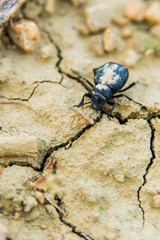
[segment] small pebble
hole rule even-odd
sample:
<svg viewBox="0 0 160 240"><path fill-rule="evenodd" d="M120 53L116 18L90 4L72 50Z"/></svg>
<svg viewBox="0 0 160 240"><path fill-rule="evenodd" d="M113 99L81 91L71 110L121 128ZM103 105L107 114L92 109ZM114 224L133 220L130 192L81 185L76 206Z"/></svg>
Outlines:
<svg viewBox="0 0 160 240"><path fill-rule="evenodd" d="M23 11L24 11L24 13L25 17L29 19L33 19L37 17L43 10L42 5L40 4L38 4L34 1L29 1L26 5Z"/></svg>
<svg viewBox="0 0 160 240"><path fill-rule="evenodd" d="M103 4L102 3L86 8L84 11L84 15L86 23L87 26L91 33L92 32L99 32L101 30L105 29L105 27L109 24L111 19L110 14L110 10L109 12L108 6L107 4Z"/></svg>
<svg viewBox="0 0 160 240"><path fill-rule="evenodd" d="M144 20L145 13L147 6L148 5L144 2L140 0L128 0L126 3L124 13L125 17L127 17L129 19L139 22Z"/></svg>
<svg viewBox="0 0 160 240"><path fill-rule="evenodd" d="M45 11L49 14L50 14L54 13L55 9L55 0L46 0L45 7Z"/></svg>
<svg viewBox="0 0 160 240"><path fill-rule="evenodd" d="M14 43L25 51L28 52L33 51L35 47L35 45L37 41L39 33L39 30L37 26L34 22L30 20L25 20L23 19L17 22L11 23L11 24L8 29L8 32L10 36Z"/></svg>
<svg viewBox="0 0 160 240"><path fill-rule="evenodd" d="M125 28L123 28L121 32L123 38L129 38L133 37L133 33L132 29L131 29L127 27Z"/></svg>
<svg viewBox="0 0 160 240"><path fill-rule="evenodd" d="M129 20L127 18L123 17L118 17L120 18L114 18L113 21L116 25L121 27L125 26L129 24Z"/></svg>
<svg viewBox="0 0 160 240"><path fill-rule="evenodd" d="M90 47L93 52L96 52L94 53L98 56L102 56L104 52L103 46L102 37L101 35L95 35L97 36L92 36L90 39Z"/></svg>
<svg viewBox="0 0 160 240"><path fill-rule="evenodd" d="M48 45L46 45L41 48L40 51L41 56L45 59L51 58L53 56L54 50L52 45L50 44Z"/></svg>
<svg viewBox="0 0 160 240"><path fill-rule="evenodd" d="M142 56L135 51L131 49L128 49L123 59L123 63L129 67L134 67L141 57Z"/></svg>
<svg viewBox="0 0 160 240"><path fill-rule="evenodd" d="M40 227L43 231L44 230L48 228L49 227L45 224L41 224Z"/></svg>
<svg viewBox="0 0 160 240"><path fill-rule="evenodd" d="M107 27L104 33L103 38L104 50L107 52L111 52L117 49L118 47L118 39L117 32L110 26L108 27Z"/></svg>
<svg viewBox="0 0 160 240"><path fill-rule="evenodd" d="M150 23L160 23L160 2L158 1L153 1L149 6L145 12L145 20L146 20Z"/></svg>
<svg viewBox="0 0 160 240"><path fill-rule="evenodd" d="M126 177L122 174L115 174L114 177L117 182L123 183L125 178Z"/></svg>

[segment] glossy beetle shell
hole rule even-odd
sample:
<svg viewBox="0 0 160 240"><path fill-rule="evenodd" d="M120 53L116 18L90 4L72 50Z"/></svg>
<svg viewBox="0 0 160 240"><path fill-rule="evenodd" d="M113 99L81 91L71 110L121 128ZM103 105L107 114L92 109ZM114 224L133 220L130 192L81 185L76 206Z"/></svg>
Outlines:
<svg viewBox="0 0 160 240"><path fill-rule="evenodd" d="M105 87L109 87L112 91L112 93L115 93L122 88L125 84L128 78L129 72L128 74L128 69L124 66L120 64L111 62L107 62L109 63L106 63L102 66L99 68L93 70L94 72L94 78L95 86L98 86L100 90L100 88L104 89Z"/></svg>

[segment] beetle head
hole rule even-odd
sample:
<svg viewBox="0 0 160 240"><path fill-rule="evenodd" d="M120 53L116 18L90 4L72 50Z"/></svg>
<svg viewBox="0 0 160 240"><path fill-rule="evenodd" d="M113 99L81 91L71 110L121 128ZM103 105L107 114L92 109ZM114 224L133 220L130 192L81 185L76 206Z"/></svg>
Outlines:
<svg viewBox="0 0 160 240"><path fill-rule="evenodd" d="M103 106L105 103L106 102L104 97L98 94L93 94L91 98L91 101L93 109L100 110L102 110Z"/></svg>

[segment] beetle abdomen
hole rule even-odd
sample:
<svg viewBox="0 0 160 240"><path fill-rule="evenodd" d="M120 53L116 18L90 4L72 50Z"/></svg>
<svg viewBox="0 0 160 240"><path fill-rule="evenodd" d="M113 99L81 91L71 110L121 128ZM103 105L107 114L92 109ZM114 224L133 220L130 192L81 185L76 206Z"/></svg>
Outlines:
<svg viewBox="0 0 160 240"><path fill-rule="evenodd" d="M106 63L102 66L94 71L95 77L94 76L95 85L100 84L108 86L112 91L114 93L121 89L125 84L128 78L128 69L124 66L120 64L111 62L107 62L109 63Z"/></svg>

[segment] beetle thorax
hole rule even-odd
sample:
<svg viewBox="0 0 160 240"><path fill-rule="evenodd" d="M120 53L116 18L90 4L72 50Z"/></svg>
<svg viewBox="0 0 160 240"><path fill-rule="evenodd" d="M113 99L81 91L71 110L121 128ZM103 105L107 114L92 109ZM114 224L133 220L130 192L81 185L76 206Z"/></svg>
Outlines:
<svg viewBox="0 0 160 240"><path fill-rule="evenodd" d="M104 85L100 84L99 84L95 86L92 91L92 95L91 99L92 105L93 108L98 110L102 109L103 105L110 100L112 93L111 89L108 87Z"/></svg>

